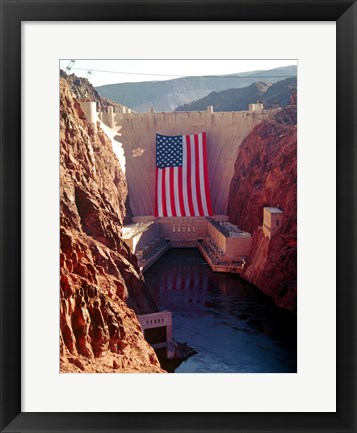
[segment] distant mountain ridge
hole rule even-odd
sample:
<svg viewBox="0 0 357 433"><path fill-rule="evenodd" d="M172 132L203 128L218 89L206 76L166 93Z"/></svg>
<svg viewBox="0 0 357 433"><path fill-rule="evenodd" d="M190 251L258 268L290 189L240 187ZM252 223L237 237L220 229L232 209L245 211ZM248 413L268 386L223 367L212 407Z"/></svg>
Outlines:
<svg viewBox="0 0 357 433"><path fill-rule="evenodd" d="M283 80L271 85L262 82L258 82L244 88L236 89L230 89L219 92L212 92L203 98L188 104L179 107L174 111L202 111L207 109L207 106L213 106L214 111L235 111L248 110L250 104L259 101L263 102L265 107L279 106L283 107L290 104L291 89L296 88L297 82L296 77Z"/></svg>
<svg viewBox="0 0 357 433"><path fill-rule="evenodd" d="M256 82L247 87L236 89L230 89L219 92L214 91L205 97L196 101L184 105L177 108L175 111L202 111L206 110L208 106L213 106L214 111L236 111L247 110L249 103L254 103L269 89L269 85L263 82Z"/></svg>
<svg viewBox="0 0 357 433"><path fill-rule="evenodd" d="M178 107L190 103L206 96L213 91L219 92L227 89L247 87L256 82L263 81L267 84L273 84L288 77L296 77L297 71L297 67L293 65L292 66L282 67L269 70L253 71L235 74L216 76L207 75L198 77L194 76L161 81L153 81L134 83L121 83L95 87L101 96L110 99L140 112L145 112L151 105L155 111L173 111Z"/></svg>

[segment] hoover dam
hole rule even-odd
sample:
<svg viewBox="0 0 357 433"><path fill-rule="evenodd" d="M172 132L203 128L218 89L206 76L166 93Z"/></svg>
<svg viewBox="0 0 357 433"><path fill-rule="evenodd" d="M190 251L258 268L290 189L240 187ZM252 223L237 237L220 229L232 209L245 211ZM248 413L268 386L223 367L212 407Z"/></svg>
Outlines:
<svg viewBox="0 0 357 433"><path fill-rule="evenodd" d="M277 110L225 112L213 112L212 107L208 107L207 111L193 112L155 112L151 109L146 113L117 113L113 110L99 115L108 126L118 128L121 135L119 139L122 144L126 162L126 175L128 183L131 211L134 216L145 216L154 214L155 187L155 176L156 134L172 135L191 134L206 132L207 136L207 150L209 181L213 211L215 215L227 214L227 208L230 183L234 173L234 166L237 156L238 148L242 141L258 123L273 116Z"/></svg>
<svg viewBox="0 0 357 433"><path fill-rule="evenodd" d="M122 145L123 162L128 185L132 224L124 227L124 239L138 258L142 270L146 271L169 247L198 247L214 271L223 272L241 272L242 267L249 257L252 241L251 234L243 231L229 223L227 213L229 191L239 147L243 139L261 122L274 116L278 110L264 110L262 104L251 104L249 111L227 112L214 112L212 106L207 107L207 111L189 112L156 112L151 108L145 113L135 113L121 107L108 107L106 111L98 113L99 119L110 129L118 132L114 140ZM154 218L156 150L156 134L171 136L197 134L205 131L207 139L207 158L209 185L213 214L211 220L198 216ZM151 220L156 228L147 226ZM93 122L98 114L92 112Z"/></svg>

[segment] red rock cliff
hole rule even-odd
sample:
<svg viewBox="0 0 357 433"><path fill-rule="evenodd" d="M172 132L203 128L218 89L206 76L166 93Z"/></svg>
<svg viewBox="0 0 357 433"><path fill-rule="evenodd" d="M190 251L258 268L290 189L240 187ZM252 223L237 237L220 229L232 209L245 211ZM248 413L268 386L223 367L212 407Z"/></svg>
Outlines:
<svg viewBox="0 0 357 433"><path fill-rule="evenodd" d="M138 267L137 261L121 238L122 224L125 217L125 202L127 195L126 180L111 144L102 130L95 131L93 126L87 123L79 103L74 97L65 79L61 78L60 85L60 227L60 324L61 372L162 372L155 353L145 340L134 312L145 313L156 311L156 307L150 296Z"/></svg>
<svg viewBox="0 0 357 433"><path fill-rule="evenodd" d="M250 281L267 294L273 298L278 305L296 311L297 283L297 177L297 133L295 125L291 125L294 114L289 109L284 112L279 113L275 120L263 122L255 127L251 133L245 138L240 146L235 166L235 174L231 183L229 196L228 213L230 220L244 230L253 233L253 244L250 258L241 276ZM280 230L270 239L264 236L262 229L264 206L278 206L284 213L284 221Z"/></svg>

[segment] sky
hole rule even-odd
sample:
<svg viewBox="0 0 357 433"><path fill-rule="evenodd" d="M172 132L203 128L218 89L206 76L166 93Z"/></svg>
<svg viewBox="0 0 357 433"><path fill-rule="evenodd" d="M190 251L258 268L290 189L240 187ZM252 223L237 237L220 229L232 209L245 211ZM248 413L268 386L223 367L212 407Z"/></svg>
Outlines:
<svg viewBox="0 0 357 433"><path fill-rule="evenodd" d="M89 60L75 59L71 72L80 77L87 77L95 87L107 84L131 82L166 80L187 76L220 75L261 70L267 70L279 67L293 65L297 65L296 59L274 60L221 60L190 60L186 59L166 60L120 60L116 59L108 60L99 60L101 59ZM70 63L69 59L60 60L60 67L65 70Z"/></svg>

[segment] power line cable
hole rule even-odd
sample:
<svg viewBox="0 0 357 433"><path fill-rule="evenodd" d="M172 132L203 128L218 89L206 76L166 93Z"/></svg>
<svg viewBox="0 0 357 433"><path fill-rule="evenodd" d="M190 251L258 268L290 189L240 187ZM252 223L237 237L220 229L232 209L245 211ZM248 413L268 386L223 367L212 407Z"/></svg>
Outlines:
<svg viewBox="0 0 357 433"><path fill-rule="evenodd" d="M101 70L91 69L92 72L112 73L117 74L137 75L144 76L142 75L149 76L154 76L173 77L182 78L191 77L195 77L199 78L203 76L181 75L166 74L150 73L129 72L117 71L113 71ZM226 75L205 75L204 78L219 78L217 77L231 78L235 79L236 78L295 78L297 75L277 75L279 76L273 75L235 75L230 74ZM87 68L76 68L72 67L72 71L73 70L89 71Z"/></svg>
<svg viewBox="0 0 357 433"><path fill-rule="evenodd" d="M183 77L185 77L186 76L180 75L162 74L144 73L128 72L116 71L112 71L102 70L90 69L94 72L113 73L121 74L136 75L143 75L162 76ZM88 70L85 68L71 68L73 69L85 71Z"/></svg>

